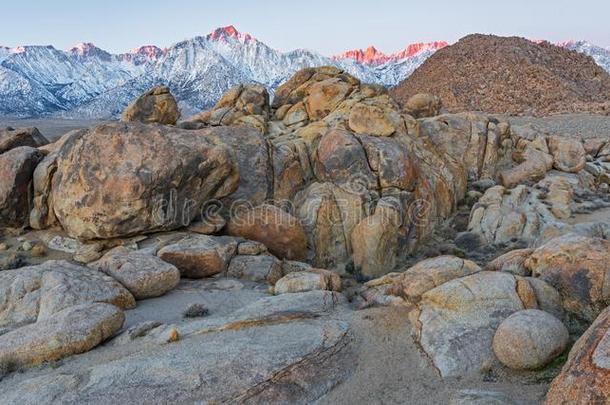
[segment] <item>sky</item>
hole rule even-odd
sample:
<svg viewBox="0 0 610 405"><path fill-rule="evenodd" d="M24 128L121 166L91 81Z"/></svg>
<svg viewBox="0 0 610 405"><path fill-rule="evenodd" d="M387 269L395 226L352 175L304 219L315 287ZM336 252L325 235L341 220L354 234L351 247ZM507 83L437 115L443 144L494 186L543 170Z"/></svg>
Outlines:
<svg viewBox="0 0 610 405"><path fill-rule="evenodd" d="M573 39L589 41L597 45L610 46L610 0L513 0L427 1L371 0L367 1L297 0L280 0L261 1L227 0L203 1L184 0L0 0L0 45L11 47L21 45L52 45L60 49L67 49L79 42L91 42L108 51L118 53L146 44L153 44L163 47L199 35L205 35L217 27L233 25L241 32L247 32L274 48L286 51L303 47L329 56L352 48L363 48L372 45L387 53L398 51L413 42L440 40L452 42L469 33L491 33L499 35L516 35L534 39L557 41Z"/></svg>

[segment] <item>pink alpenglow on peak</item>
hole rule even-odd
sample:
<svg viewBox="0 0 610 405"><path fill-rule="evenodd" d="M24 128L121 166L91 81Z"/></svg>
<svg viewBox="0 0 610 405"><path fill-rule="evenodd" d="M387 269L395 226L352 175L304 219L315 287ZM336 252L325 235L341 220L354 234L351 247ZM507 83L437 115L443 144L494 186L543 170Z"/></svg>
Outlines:
<svg viewBox="0 0 610 405"><path fill-rule="evenodd" d="M368 48L364 50L360 49L350 50L341 54L332 57L337 60L348 59L354 60L359 63L372 64L382 64L386 62L390 59L389 56L379 51L373 46L369 46Z"/></svg>
<svg viewBox="0 0 610 405"><path fill-rule="evenodd" d="M226 39L231 38L246 42L248 41L256 39L249 34L243 34L238 31L232 24L228 26L222 27L216 29L205 37L209 40L217 41L228 40Z"/></svg>
<svg viewBox="0 0 610 405"><path fill-rule="evenodd" d="M348 51L333 57L334 60L338 60L351 59L361 64L376 65L380 65L391 61L395 61L412 57L425 51L436 51L448 45L448 43L444 41L433 41L435 42L423 43L416 43L408 45L406 48L398 52L388 55L378 50L373 46L369 46L366 50L358 49Z"/></svg>
<svg viewBox="0 0 610 405"><path fill-rule="evenodd" d="M165 53L165 50L158 47L154 45L146 45L136 48L132 49L129 53L143 56L147 57L152 60L154 60L161 56Z"/></svg>

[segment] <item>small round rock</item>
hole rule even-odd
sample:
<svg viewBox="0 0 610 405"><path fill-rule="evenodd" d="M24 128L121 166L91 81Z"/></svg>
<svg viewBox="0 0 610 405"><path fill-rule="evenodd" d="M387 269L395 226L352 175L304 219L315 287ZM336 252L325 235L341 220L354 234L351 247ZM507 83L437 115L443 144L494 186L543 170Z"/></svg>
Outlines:
<svg viewBox="0 0 610 405"><path fill-rule="evenodd" d="M566 349L569 339L569 332L560 320L549 313L534 308L515 312L501 323L495 333L492 344L494 353L501 363L512 369L523 370L531 370L543 367L559 355Z"/></svg>

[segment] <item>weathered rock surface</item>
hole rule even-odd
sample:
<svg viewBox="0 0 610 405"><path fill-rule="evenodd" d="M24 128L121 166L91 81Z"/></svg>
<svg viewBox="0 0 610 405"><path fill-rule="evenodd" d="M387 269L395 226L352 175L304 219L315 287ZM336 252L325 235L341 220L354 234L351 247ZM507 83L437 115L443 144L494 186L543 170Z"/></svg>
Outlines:
<svg viewBox="0 0 610 405"><path fill-rule="evenodd" d="M7 127L9 128L0 129L0 154L1 154L17 147L26 146L35 148L49 144L48 140L39 132L37 128L18 128L18 129Z"/></svg>
<svg viewBox="0 0 610 405"><path fill-rule="evenodd" d="M234 238L226 237L217 237L205 235L192 235L172 244L165 246L156 253L164 261L170 263L177 267L183 277L192 278L197 278L208 277L226 271L232 257L236 254L238 243Z"/></svg>
<svg viewBox="0 0 610 405"><path fill-rule="evenodd" d="M507 122L494 123L486 115L470 113L462 113L460 114L445 114L437 117L421 120L421 133L425 135L438 147L449 155L461 161L467 174L468 180L473 181L484 179L494 179L498 170L510 164L510 159L513 146Z"/></svg>
<svg viewBox="0 0 610 405"><path fill-rule="evenodd" d="M602 404L610 402L610 309L605 309L590 327L577 341L572 348L567 361L560 373L553 381L547 395L545 405L568 405Z"/></svg>
<svg viewBox="0 0 610 405"><path fill-rule="evenodd" d="M546 312L535 309L527 309L513 314L506 319L498 326L493 339L493 349L495 354L501 362L509 368L521 370L536 369L546 365L566 349L569 339L569 333L566 327L557 318Z"/></svg>
<svg viewBox="0 0 610 405"><path fill-rule="evenodd" d="M366 283L366 287L373 290L366 293L368 297L372 293L382 292L386 295L392 295L403 299L412 303L418 303L425 293L451 280L464 277L481 271L481 268L474 262L453 256L440 256L433 258L424 260L419 262L413 266L400 273L390 273L378 279L372 280Z"/></svg>
<svg viewBox="0 0 610 405"><path fill-rule="evenodd" d="M307 254L307 242L305 232L299 220L290 214L275 206L266 204L254 208L236 212L227 225L227 233L233 236L237 236L263 243L269 250L273 254L281 259L298 260L305 259Z"/></svg>
<svg viewBox="0 0 610 405"><path fill-rule="evenodd" d="M317 290L341 291L341 279L337 274L327 270L319 269L312 269L308 271L301 271L289 273L277 281L275 284L274 290L275 294L298 293Z"/></svg>
<svg viewBox="0 0 610 405"><path fill-rule="evenodd" d="M566 172L576 173L584 168L586 161L585 157L586 153L581 141L577 139L572 139L565 137L553 136L548 138L548 144L550 152L553 156L554 162L554 167L559 170Z"/></svg>
<svg viewBox="0 0 610 405"><path fill-rule="evenodd" d="M239 176L232 152L227 147L215 145L206 135L215 133L218 129L206 129L199 131L186 131L165 126L131 123L102 125L68 141L63 145L57 156L57 170L53 177L52 194L53 210L59 222L69 235L81 239L122 237L149 232L172 229L188 225L201 211L208 200L227 196L237 188Z"/></svg>
<svg viewBox="0 0 610 405"><path fill-rule="evenodd" d="M230 89L225 93L211 110L202 112L191 117L181 124L184 128L189 128L199 124L207 126L217 126L221 125L234 126L246 126L254 128L261 133L265 133L267 129L267 122L270 113L269 106L269 96L265 87L260 85L239 85Z"/></svg>
<svg viewBox="0 0 610 405"><path fill-rule="evenodd" d="M102 348L109 356L98 357L93 353L67 359L55 369L47 369L44 374L24 376L13 374L0 382L3 400L25 404L38 404L53 401L69 404L86 402L104 404L121 402L148 403L179 401L183 403L204 402L240 402L267 403L272 402L309 403L321 397L351 374L355 358L348 345L351 341L349 318L344 319L345 299L339 294L326 291L311 291L263 298L224 317L190 322L178 327L180 339L175 342L161 345L139 339L120 345L120 351L109 352L106 347Z"/></svg>
<svg viewBox="0 0 610 405"><path fill-rule="evenodd" d="M65 261L56 261L50 260L41 265L24 267L14 270L0 271L0 327L9 329L49 318L61 310L84 303L100 302L112 304L123 309L135 308L135 301L130 292L112 278L98 271L71 264Z"/></svg>
<svg viewBox="0 0 610 405"><path fill-rule="evenodd" d="M418 327L418 339L423 349L428 355L442 376L461 376L479 373L492 364L495 358L492 349L492 340L497 327L509 316L515 312L529 308L536 308L538 300L536 292L525 278L517 278L507 273L484 271L447 282L425 293L418 305L419 310L414 322Z"/></svg>
<svg viewBox="0 0 610 405"><path fill-rule="evenodd" d="M112 250L106 254L99 260L88 265L91 268L101 271L119 282L131 292L134 297L138 300L160 296L171 290L177 286L180 280L180 273L176 267L152 255L135 252L128 249L119 247Z"/></svg>
<svg viewBox="0 0 610 405"><path fill-rule="evenodd" d="M237 255L231 259L227 272L227 276L237 278L249 280L253 281L266 282L273 285L283 276L282 267L282 262L272 255L259 255L255 256L249 255Z"/></svg>
<svg viewBox="0 0 610 405"><path fill-rule="evenodd" d="M415 118L424 118L439 115L442 104L441 99L437 96L427 93L419 93L410 97L405 103L403 107L404 111Z"/></svg>
<svg viewBox="0 0 610 405"><path fill-rule="evenodd" d="M144 123L157 123L169 125L175 125L180 115L177 103L167 86L157 86L142 95L126 108L121 115L121 120L127 122L132 121L136 121Z"/></svg>
<svg viewBox="0 0 610 405"><path fill-rule="evenodd" d="M586 237L573 234L568 234L550 240L535 250L530 257L526 260L525 265L531 271L533 276L542 279L559 291L562 301L563 308L568 316L567 325L571 331L583 331L599 314L610 303L610 292L608 288L608 282L610 275L610 269L608 265L610 257L610 242L602 239Z"/></svg>
<svg viewBox="0 0 610 405"><path fill-rule="evenodd" d="M518 249L510 251L505 254L498 257L486 265L485 270L492 271L502 271L521 276L528 276L532 274L525 266L525 262L535 249L527 248L524 249Z"/></svg>
<svg viewBox="0 0 610 405"><path fill-rule="evenodd" d="M468 230L480 235L489 243L504 243L514 239L533 242L550 227L561 226L561 220L571 216L572 190L569 184L558 177L552 179L546 178L534 187L520 185L512 189L508 189L502 186L490 187L473 207L470 216Z"/></svg>
<svg viewBox="0 0 610 405"><path fill-rule="evenodd" d="M33 191L32 186L32 176L37 165L43 158L43 154L38 150L28 146L22 146L11 150L0 155L0 225L17 228L27 226L29 221L29 213L32 206Z"/></svg>
<svg viewBox="0 0 610 405"><path fill-rule="evenodd" d="M70 307L62 310L45 319L0 336L0 363L11 368L17 368L35 365L48 361L54 361L71 355L85 352L90 350L110 337L122 327L125 318L123 313L120 309L113 305L101 303L88 303Z"/></svg>

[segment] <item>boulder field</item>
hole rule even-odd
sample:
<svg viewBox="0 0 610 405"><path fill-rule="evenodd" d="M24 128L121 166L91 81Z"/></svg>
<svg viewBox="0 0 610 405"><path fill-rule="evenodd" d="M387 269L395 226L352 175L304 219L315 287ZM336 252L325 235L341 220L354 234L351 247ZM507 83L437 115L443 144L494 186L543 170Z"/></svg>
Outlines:
<svg viewBox="0 0 610 405"><path fill-rule="evenodd" d="M213 108L180 121L177 103L166 87L152 88L129 106L119 121L70 132L50 145L36 129L0 130L0 352L0 403L44 404L49 403L312 403L543 403L608 403L607 347L610 264L610 137L581 139L543 131L534 126L510 125L508 118L477 113L442 114L442 100L431 94L418 94L400 107L383 87L365 84L335 67L304 68L277 89L272 100L264 86L242 84L226 92Z"/></svg>

